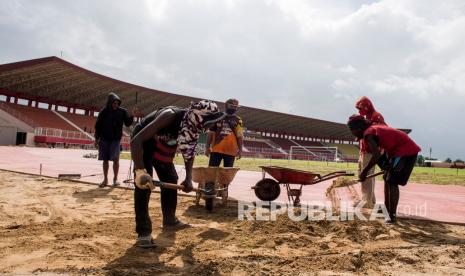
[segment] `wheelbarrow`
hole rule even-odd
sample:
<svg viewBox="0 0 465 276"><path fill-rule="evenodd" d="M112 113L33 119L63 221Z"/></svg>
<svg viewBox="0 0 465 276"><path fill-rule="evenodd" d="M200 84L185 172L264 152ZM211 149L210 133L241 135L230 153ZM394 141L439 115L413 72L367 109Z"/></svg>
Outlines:
<svg viewBox="0 0 465 276"><path fill-rule="evenodd" d="M300 197L302 194L302 190L303 186L312 185L331 179L343 176L353 176L353 173L348 173L345 171L338 171L323 175L307 171L293 169L275 166L260 166L263 175L262 179L255 184L255 186L251 187L255 191L255 195L262 201L273 201L278 198L281 192L280 184L283 184L286 188L288 199L294 206L298 206L300 203ZM301 186L298 188L294 188L290 186L294 184ZM266 178L266 172L274 178Z"/></svg>
<svg viewBox="0 0 465 276"><path fill-rule="evenodd" d="M192 169L192 181L198 183L198 187L196 193L196 199L195 201L196 205L200 205L200 200L202 197L205 201L206 209L211 212L213 210L214 202L214 198L220 197L221 199L222 205L226 205L228 197L228 189L229 185L234 178L239 168L208 167L196 167Z"/></svg>

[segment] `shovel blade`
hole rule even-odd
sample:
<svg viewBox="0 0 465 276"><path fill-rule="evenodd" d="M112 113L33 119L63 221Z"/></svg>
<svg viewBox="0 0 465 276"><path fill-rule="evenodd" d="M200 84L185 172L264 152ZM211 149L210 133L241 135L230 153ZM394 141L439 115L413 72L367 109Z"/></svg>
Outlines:
<svg viewBox="0 0 465 276"><path fill-rule="evenodd" d="M60 179L79 179L81 178L81 174L59 174L58 177Z"/></svg>

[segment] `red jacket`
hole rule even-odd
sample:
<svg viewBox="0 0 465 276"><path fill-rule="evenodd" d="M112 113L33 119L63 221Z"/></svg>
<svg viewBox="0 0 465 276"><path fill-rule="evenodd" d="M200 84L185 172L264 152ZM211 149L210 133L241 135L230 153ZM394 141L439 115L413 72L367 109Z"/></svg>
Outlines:
<svg viewBox="0 0 465 276"><path fill-rule="evenodd" d="M387 125L384 120L383 116L375 109L373 103L365 96L363 96L357 101L355 106L359 111L360 115L364 116L367 121L372 125ZM361 153L367 153L368 149L366 144L362 138L360 141L360 149Z"/></svg>

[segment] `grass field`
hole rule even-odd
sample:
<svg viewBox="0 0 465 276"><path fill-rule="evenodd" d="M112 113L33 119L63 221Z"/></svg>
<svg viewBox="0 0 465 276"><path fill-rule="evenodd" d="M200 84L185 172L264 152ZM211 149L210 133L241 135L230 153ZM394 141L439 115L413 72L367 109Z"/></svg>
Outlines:
<svg viewBox="0 0 465 276"><path fill-rule="evenodd" d="M342 163L328 162L289 160L267 159L243 158L235 162L235 166L241 168L242 170L257 171L261 170L258 166L267 166L271 165L311 171L322 174L340 170L356 173L359 166L355 163ZM410 182L430 184L449 185L458 185L465 186L465 170L441 168L415 167L413 172L410 178ZM195 166L207 166L208 162L208 158L204 156L197 156L195 160ZM183 165L184 164L181 156L177 156L175 160L175 164ZM130 158L130 154L126 153L122 153L121 158L128 159ZM377 179L382 180L379 176Z"/></svg>

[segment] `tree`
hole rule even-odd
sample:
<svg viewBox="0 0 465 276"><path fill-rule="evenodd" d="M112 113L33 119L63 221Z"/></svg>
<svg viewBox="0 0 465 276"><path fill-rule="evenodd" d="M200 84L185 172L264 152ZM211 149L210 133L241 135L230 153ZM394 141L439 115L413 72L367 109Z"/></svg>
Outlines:
<svg viewBox="0 0 465 276"><path fill-rule="evenodd" d="M418 155L417 160L417 165L422 166L424 165L425 159L422 155Z"/></svg>
<svg viewBox="0 0 465 276"><path fill-rule="evenodd" d="M451 158L448 158L443 162L448 163L452 163L452 162Z"/></svg>
<svg viewBox="0 0 465 276"><path fill-rule="evenodd" d="M456 163L464 163L464 161L460 159L457 159L453 162Z"/></svg>

